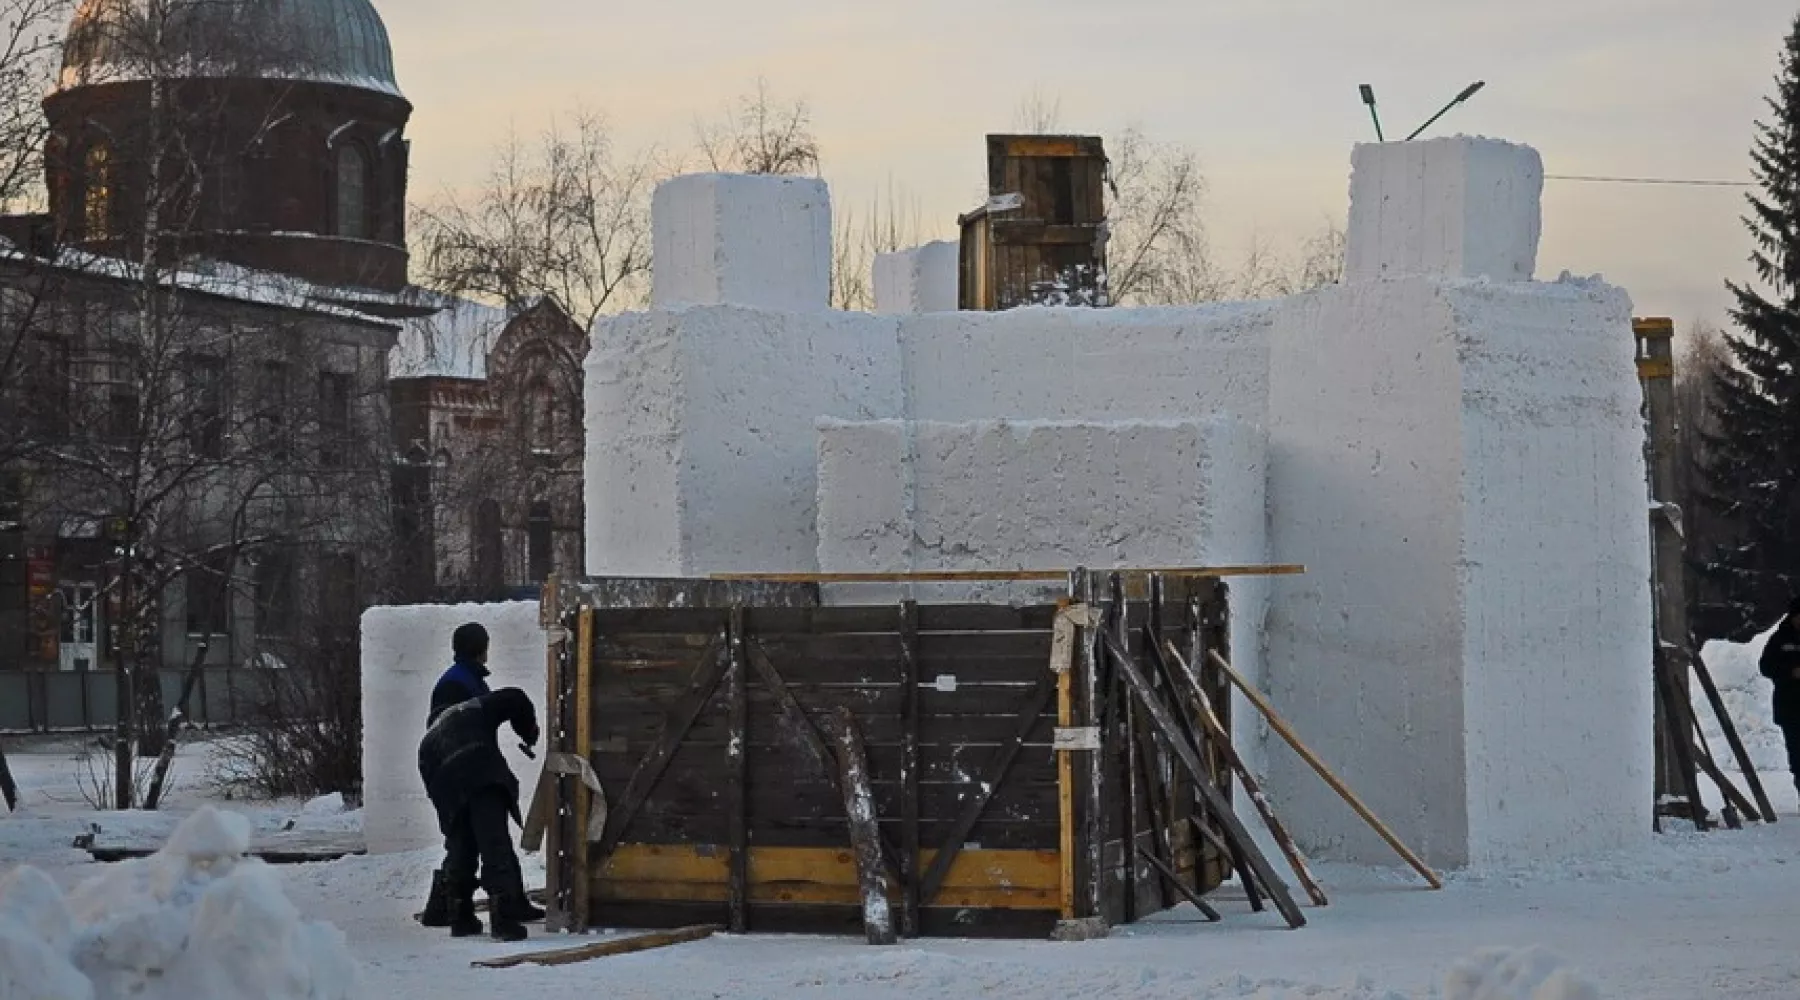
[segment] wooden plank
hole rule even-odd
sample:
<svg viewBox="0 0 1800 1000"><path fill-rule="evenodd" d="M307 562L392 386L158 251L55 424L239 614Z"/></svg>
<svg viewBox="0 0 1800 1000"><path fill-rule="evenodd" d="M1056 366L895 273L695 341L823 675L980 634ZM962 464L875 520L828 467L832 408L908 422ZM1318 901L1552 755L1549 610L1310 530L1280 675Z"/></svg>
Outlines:
<svg viewBox="0 0 1800 1000"><path fill-rule="evenodd" d="M730 843L728 926L732 934L748 933L748 751L746 746L748 714L747 681L747 658L744 646L744 615L741 607L733 607L730 614L727 639L728 657L729 724L730 736L727 748L727 784Z"/></svg>
<svg viewBox="0 0 1800 1000"><path fill-rule="evenodd" d="M686 883L710 884L725 888L729 879L728 853L723 846L693 843L665 845L635 843L621 844L595 873L595 882ZM1003 850L970 848L958 852L944 879L944 889L1011 888L1040 890L1053 893L1060 888L1060 860L1055 850ZM854 852L841 844L827 847L753 846L750 850L751 886L774 886L805 883L852 888L861 886ZM929 864L942 852L925 847L921 859ZM841 831L843 817L836 819Z"/></svg>
<svg viewBox="0 0 1800 1000"><path fill-rule="evenodd" d="M1055 690L1055 677L1046 673L1019 713L1014 739L1002 747L983 776L977 791L957 819L942 852L934 860L922 878L919 894L924 903L930 904L968 834L981 818L996 790L1004 784L1027 734L1034 728Z"/></svg>
<svg viewBox="0 0 1800 1000"><path fill-rule="evenodd" d="M568 825L560 809L572 789L568 778L550 775L548 779L553 791L547 823L546 866L546 929L554 932L568 929L573 919L573 871L567 864ZM569 706L565 697L567 637L561 634L562 620L552 612L553 604L546 602L540 606L541 620L551 632L547 643L545 740L547 761L550 754L562 752L581 752L570 746L565 721Z"/></svg>
<svg viewBox="0 0 1800 1000"><path fill-rule="evenodd" d="M714 574L709 579L721 581L749 582L840 584L871 583L988 582L1056 582L1067 579L1071 569L1024 569L1008 571L950 571L907 573L810 573ZM1248 577L1304 574L1305 568L1299 565L1232 565L1234 566L1134 568L1128 571L1134 575L1156 573L1173 577Z"/></svg>
<svg viewBox="0 0 1800 1000"><path fill-rule="evenodd" d="M1089 749L1086 753L1086 810L1083 820L1084 851L1087 863L1084 875L1087 891L1087 911L1083 916L1097 918L1105 917L1103 894L1104 879L1103 830L1105 792L1103 752ZM1098 729L1104 725L1101 675L1104 663L1100 644L1106 628L1104 617L1099 623L1091 621L1084 631L1079 664L1084 690L1082 724ZM1094 574L1083 571L1082 576L1082 603L1090 608L1096 607Z"/></svg>
<svg viewBox="0 0 1800 1000"><path fill-rule="evenodd" d="M1292 929L1306 925L1305 917L1235 815L1211 783L1211 777L1202 765L1196 749L1181 738L1174 722L1127 651L1117 645L1116 639L1102 634L1117 670L1121 671L1151 719L1169 741L1177 757L1189 771L1199 792L1216 819L1225 829L1227 841L1241 851L1255 876L1270 893L1278 909Z"/></svg>
<svg viewBox="0 0 1800 1000"><path fill-rule="evenodd" d="M6 759L3 746L0 746L0 797L3 797L9 812L17 809L18 796L16 784Z"/></svg>
<svg viewBox="0 0 1800 1000"><path fill-rule="evenodd" d="M1393 834L1373 813L1304 743L1261 694L1253 687L1215 650L1208 650L1209 657L1263 714L1271 726L1339 796L1343 798L1375 831L1435 889L1441 889L1443 884L1440 878Z"/></svg>
<svg viewBox="0 0 1800 1000"><path fill-rule="evenodd" d="M1074 750L1063 749L1056 752L1058 790L1060 906L1062 920L1076 919L1076 843ZM1074 619L1067 613L1059 616L1050 669L1056 678L1058 727L1066 729L1074 726L1073 674L1074 646L1076 631Z"/></svg>
<svg viewBox="0 0 1800 1000"><path fill-rule="evenodd" d="M500 969L516 967L525 964L544 966L556 966L579 963L599 958L635 953L700 940L713 935L719 928L712 926L698 926L665 932L660 932L560 949L523 952L499 958L473 961L472 965L479 968Z"/></svg>
<svg viewBox="0 0 1800 1000"><path fill-rule="evenodd" d="M1158 858L1172 869L1174 864L1174 847L1171 840L1174 823L1169 792L1165 779L1164 757L1154 730L1148 726L1142 726L1136 734L1140 747L1138 758L1140 780L1145 783L1153 827L1154 849ZM1143 647L1155 653L1164 632L1165 580L1159 574L1150 578L1150 599L1147 604ZM1164 880L1158 880L1161 887L1161 906L1166 909L1176 905L1176 890Z"/></svg>
<svg viewBox="0 0 1800 1000"><path fill-rule="evenodd" d="M1753 762L1748 754L1735 725L1717 687L1711 672L1698 651L1692 653L1692 668L1711 706L1757 805L1762 822L1773 823L1777 821L1776 814Z"/></svg>
<svg viewBox="0 0 1800 1000"><path fill-rule="evenodd" d="M360 834L272 832L253 835L246 856L260 859L270 864L301 864L334 861L346 857L367 855L366 844ZM110 863L150 857L162 849L166 838L129 835L109 835L104 833L98 835L87 833L76 838L75 847L86 852L97 862Z"/></svg>
<svg viewBox="0 0 1800 1000"><path fill-rule="evenodd" d="M709 647L694 672L688 696L670 715L656 744L645 754L627 787L618 810L610 812L604 840L598 852L603 858L621 841L632 820L648 798L675 751L713 696L727 667L727 661L716 645Z"/></svg>
<svg viewBox="0 0 1800 1000"><path fill-rule="evenodd" d="M588 840L593 804L593 793L578 776L570 780L574 795L574 816L570 826L573 835L569 849L572 855L573 898L572 929L577 933L585 933L591 925L589 919L590 862L593 845ZM592 679L594 632L593 609L583 607L577 618L577 653L574 665L574 693L573 746L566 751L581 755L591 763L592 731Z"/></svg>
<svg viewBox="0 0 1800 1000"><path fill-rule="evenodd" d="M872 945L893 945L897 939L890 901L877 814L869 782L868 767L853 714L847 709L840 709L836 719L837 749L849 835L855 850L867 942Z"/></svg>
<svg viewBox="0 0 1800 1000"><path fill-rule="evenodd" d="M1129 845L1122 857L1124 888L1122 903L1125 924L1135 923L1139 919L1137 893L1139 863L1135 849L1139 842L1139 809L1143 792L1138 779L1138 754L1133 707L1130 698L1120 698L1117 712L1120 725L1120 756L1124 766L1123 795L1121 801L1125 844ZM1115 637L1122 648L1131 648L1131 606L1125 601L1122 581L1116 573L1109 578L1109 599L1116 609L1112 626Z"/></svg>
<svg viewBox="0 0 1800 1000"><path fill-rule="evenodd" d="M1299 880L1315 905L1328 906L1328 898L1317 883L1291 836L1274 812L1254 775L1247 767L1235 749L1230 734L1219 718L1196 677L1184 670L1182 674L1190 684L1190 696L1195 699L1198 715L1208 731L1218 751L1235 774Z"/></svg>
<svg viewBox="0 0 1800 1000"><path fill-rule="evenodd" d="M932 907L922 910L922 936L967 939L1019 939L1042 940L1049 937L1056 921L1054 910ZM754 917L760 933L849 936L861 933L860 907L853 905L827 905L792 903L759 905ZM607 926L642 928L681 927L700 921L718 910L718 903L608 902L596 908L597 919Z"/></svg>
<svg viewBox="0 0 1800 1000"><path fill-rule="evenodd" d="M918 937L920 898L920 768L919 749L920 683L918 659L918 608L915 602L903 601L899 609L900 649L900 675L904 701L902 721L903 729L900 769L902 792L902 831L900 857L900 878L903 889L901 916L901 933L908 938Z"/></svg>
<svg viewBox="0 0 1800 1000"><path fill-rule="evenodd" d="M1140 847L1139 852L1147 863L1160 874L1164 883L1186 898L1208 921L1217 922L1222 920L1221 914L1204 900L1200 895L1183 880L1181 876L1160 858Z"/></svg>

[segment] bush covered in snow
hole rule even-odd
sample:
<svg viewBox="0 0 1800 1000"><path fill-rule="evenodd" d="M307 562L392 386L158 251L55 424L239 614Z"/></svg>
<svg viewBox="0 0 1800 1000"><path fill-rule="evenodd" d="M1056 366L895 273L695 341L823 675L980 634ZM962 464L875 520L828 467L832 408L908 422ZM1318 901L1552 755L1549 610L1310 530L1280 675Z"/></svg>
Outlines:
<svg viewBox="0 0 1800 1000"><path fill-rule="evenodd" d="M360 975L341 932L327 924L305 919L286 897L276 874L263 862L243 857L250 844L250 825L243 816L204 808L182 823L158 855L113 866L66 896L41 871L22 866L0 880L0 997L17 1000L348 1000L360 995Z"/></svg>

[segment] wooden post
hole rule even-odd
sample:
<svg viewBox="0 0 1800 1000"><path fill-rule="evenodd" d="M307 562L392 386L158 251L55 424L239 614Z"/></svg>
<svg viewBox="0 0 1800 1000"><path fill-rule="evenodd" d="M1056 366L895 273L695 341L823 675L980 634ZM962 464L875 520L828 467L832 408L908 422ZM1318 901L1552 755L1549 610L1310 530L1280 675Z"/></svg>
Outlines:
<svg viewBox="0 0 1800 1000"><path fill-rule="evenodd" d="M1271 726L1333 790L1436 890L1444 888L1441 879L1398 838L1305 744L1262 695L1253 687L1215 650L1208 650L1209 657L1263 714Z"/></svg>
<svg viewBox="0 0 1800 1000"><path fill-rule="evenodd" d="M855 852L867 941L873 945L893 945L897 940L890 905L877 816L864 746L851 711L840 706L836 714L839 763L848 825Z"/></svg>
<svg viewBox="0 0 1800 1000"><path fill-rule="evenodd" d="M748 863L749 855L747 812L747 742L748 732L747 658L744 646L744 611L742 605L734 605L729 612L727 644L728 662L727 686L729 702L729 728L727 748L727 807L729 814L728 928L732 934L747 934L749 895Z"/></svg>
<svg viewBox="0 0 1800 1000"><path fill-rule="evenodd" d="M16 811L18 799L17 794L17 788L6 759L3 746L0 746L0 797L3 797L9 811Z"/></svg>
<svg viewBox="0 0 1800 1000"><path fill-rule="evenodd" d="M1140 798L1143 792L1138 779L1138 755L1133 700L1115 691L1114 696L1120 697L1119 716L1121 724L1119 758L1124 768L1123 822L1122 826L1123 846L1121 859L1123 887L1123 919L1128 925L1139 920L1137 901ZM1131 648L1131 629L1130 608L1120 575L1114 572L1109 579L1109 593L1115 608L1114 630L1121 646L1127 649ZM1114 734L1103 734L1104 741Z"/></svg>
<svg viewBox="0 0 1800 1000"><path fill-rule="evenodd" d="M1760 819L1767 823L1776 823L1777 817L1753 762L1750 758L1708 667L1699 653L1695 650L1692 661L1692 669L1720 722L1722 731L1755 799Z"/></svg>
<svg viewBox="0 0 1800 1000"><path fill-rule="evenodd" d="M570 801L572 790L570 777L558 775L551 779L553 791L547 827L546 868L546 930L553 932L571 931L574 919L573 873L568 864L570 838L570 827L563 806ZM567 724L568 708L565 680L571 638L566 627L567 619L554 610L555 588L547 588L544 613L549 617L547 650L546 763L553 754L567 752L570 735Z"/></svg>
<svg viewBox="0 0 1800 1000"><path fill-rule="evenodd" d="M918 731L920 719L920 702L918 656L918 611L916 602L908 600L901 603L899 611L899 631L901 646L902 721L903 726L901 764L902 806L902 841L899 864L903 895L900 933L909 938L919 937L920 881L920 790Z"/></svg>
<svg viewBox="0 0 1800 1000"><path fill-rule="evenodd" d="M594 847L588 836L593 805L593 794L578 774L569 780L575 807L569 826L568 850L572 858L570 867L573 880L572 932L585 934L591 926L591 860ZM583 606L577 617L578 630L573 675L573 752L591 766L593 750L592 725L592 670L595 642L595 613L593 608Z"/></svg>
<svg viewBox="0 0 1800 1000"><path fill-rule="evenodd" d="M1076 841L1074 751L1068 747L1056 751L1058 779L1060 889L1061 919L1066 922L1077 917ZM1076 625L1065 602L1053 625L1051 669L1056 674L1058 729L1067 731L1074 726L1073 668ZM1079 584L1071 580L1071 598L1079 595ZM1087 606L1081 605L1084 614Z"/></svg>
<svg viewBox="0 0 1800 1000"><path fill-rule="evenodd" d="M1105 796L1104 754L1099 746L1087 750L1087 803L1082 825L1086 866L1086 917L1101 921L1105 920L1104 895L1104 818ZM1092 730L1103 726L1103 692L1105 688L1101 681L1104 660L1100 652L1105 628L1104 622L1096 622L1085 630L1080 665L1084 690L1083 723ZM1084 605L1093 610L1095 585L1094 573L1083 571Z"/></svg>

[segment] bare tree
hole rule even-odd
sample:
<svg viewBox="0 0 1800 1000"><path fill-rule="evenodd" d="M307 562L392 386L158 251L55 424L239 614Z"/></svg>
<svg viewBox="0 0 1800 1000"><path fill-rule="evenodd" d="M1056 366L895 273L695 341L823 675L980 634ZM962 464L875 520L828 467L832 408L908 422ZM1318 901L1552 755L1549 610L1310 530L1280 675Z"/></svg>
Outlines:
<svg viewBox="0 0 1800 1000"><path fill-rule="evenodd" d="M418 211L418 243L425 282L449 293L501 301L516 310L539 298L552 298L586 329L604 312L642 303L651 267L650 195L660 172L655 151L620 155L604 118L588 110L576 110L568 126L554 122L530 148L514 137L497 147L486 183L471 200L446 193L434 204Z"/></svg>
<svg viewBox="0 0 1800 1000"><path fill-rule="evenodd" d="M1060 97L1047 95L1040 89L1035 89L1015 106L1014 118L1015 127L1027 134L1038 135L1047 135L1055 133L1061 128L1062 108Z"/></svg>
<svg viewBox="0 0 1800 1000"><path fill-rule="evenodd" d="M1152 140L1136 127L1123 130L1111 143L1109 175L1112 197L1108 212L1107 282L1111 300L1124 305L1157 305L1210 301L1227 297L1230 287L1213 263L1202 213L1206 187L1196 154L1186 147Z"/></svg>
<svg viewBox="0 0 1800 1000"><path fill-rule="evenodd" d="M914 248L925 240L918 200L906 196L890 183L886 192L872 199L866 212L860 215L848 209L834 214L833 256L831 270L831 301L833 308L850 311L868 311L874 308L873 266L876 256Z"/></svg>
<svg viewBox="0 0 1800 1000"><path fill-rule="evenodd" d="M754 91L730 103L719 119L695 122L695 139L701 159L713 172L809 176L818 176L821 165L821 148L813 129L811 110L805 99L786 101L772 96L766 80L758 79Z"/></svg>

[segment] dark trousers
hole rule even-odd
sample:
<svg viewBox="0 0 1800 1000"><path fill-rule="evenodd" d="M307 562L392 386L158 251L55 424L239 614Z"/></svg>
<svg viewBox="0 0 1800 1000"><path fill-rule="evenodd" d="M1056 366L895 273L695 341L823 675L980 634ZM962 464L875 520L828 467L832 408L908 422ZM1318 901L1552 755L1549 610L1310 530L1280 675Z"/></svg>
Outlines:
<svg viewBox="0 0 1800 1000"><path fill-rule="evenodd" d="M457 816L446 838L445 874L459 895L466 897L474 891L478 867L489 898L505 894L524 895L521 870L511 842L510 825L510 798L502 788L492 787L477 791Z"/></svg>

